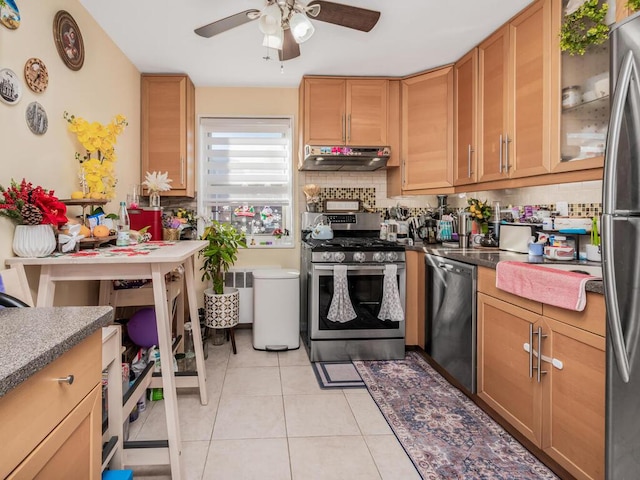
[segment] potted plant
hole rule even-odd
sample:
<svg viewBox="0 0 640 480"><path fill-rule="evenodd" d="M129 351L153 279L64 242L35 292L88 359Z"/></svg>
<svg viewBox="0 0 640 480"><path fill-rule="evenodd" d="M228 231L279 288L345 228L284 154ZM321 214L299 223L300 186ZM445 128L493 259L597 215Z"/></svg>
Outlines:
<svg viewBox="0 0 640 480"><path fill-rule="evenodd" d="M201 238L210 243L199 253L204 260L201 270L203 271L202 280L211 280L213 287L205 290L205 320L207 327L219 329L234 327L239 321L239 293L237 289L224 287L224 274L236 262L238 249L247 247L244 233L238 231L230 224L213 221L205 229Z"/></svg>
<svg viewBox="0 0 640 480"><path fill-rule="evenodd" d="M607 2L600 2L600 0L586 0L580 5L569 10L565 18L561 27L560 38L560 47L562 51L566 51L571 55L584 55L588 46L602 44L608 39L609 33L609 28L605 20L609 6Z"/></svg>

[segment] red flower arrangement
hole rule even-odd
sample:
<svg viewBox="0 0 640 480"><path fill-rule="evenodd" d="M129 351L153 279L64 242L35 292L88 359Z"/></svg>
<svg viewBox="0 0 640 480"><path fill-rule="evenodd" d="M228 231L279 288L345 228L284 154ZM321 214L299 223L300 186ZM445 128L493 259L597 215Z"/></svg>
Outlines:
<svg viewBox="0 0 640 480"><path fill-rule="evenodd" d="M0 185L0 192L2 196L0 200L0 214L9 218L17 224L27 225L50 224L56 227L66 224L68 220L66 216L66 205L55 196L53 190L46 190L39 186L34 187L32 183L28 182L24 179L19 184L12 178L10 187L6 189Z"/></svg>

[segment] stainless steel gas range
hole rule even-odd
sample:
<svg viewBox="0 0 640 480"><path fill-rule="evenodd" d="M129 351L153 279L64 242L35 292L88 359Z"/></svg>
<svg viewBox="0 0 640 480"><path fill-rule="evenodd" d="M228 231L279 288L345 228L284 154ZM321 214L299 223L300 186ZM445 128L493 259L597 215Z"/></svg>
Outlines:
<svg viewBox="0 0 640 480"><path fill-rule="evenodd" d="M380 215L375 213L356 213L334 214L303 213L302 219L301 278L301 334L311 361L372 360L402 359L405 355L405 319L406 275L404 246L379 239ZM322 220L331 224L334 238L327 240L312 239L311 230ZM389 296L384 296L387 303L383 308L383 295L391 294L395 290L396 305L399 299L401 311L389 317L387 308ZM351 315L336 315L336 303L343 308L345 302L352 304Z"/></svg>

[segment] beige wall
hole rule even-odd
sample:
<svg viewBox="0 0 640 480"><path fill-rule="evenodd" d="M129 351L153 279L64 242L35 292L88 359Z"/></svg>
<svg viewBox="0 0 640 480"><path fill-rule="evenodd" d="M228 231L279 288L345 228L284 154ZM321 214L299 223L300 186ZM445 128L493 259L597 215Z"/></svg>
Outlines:
<svg viewBox="0 0 640 480"><path fill-rule="evenodd" d="M10 30L0 25L0 68L11 68L23 82L23 97L18 104L10 106L0 102L0 185L7 186L12 178L19 180L25 178L35 184L54 189L60 198L69 198L70 193L78 188L77 179L78 165L74 154L81 149L74 135L67 130L67 123L63 118L63 112L67 111L88 120L108 123L118 113L126 115L129 125L119 137L116 149L119 159L116 167L118 182L116 199L124 198L129 184L139 181L140 161L140 117L139 72L107 36L77 0L19 1L21 24L17 30ZM66 10L73 16L81 31L85 48L84 66L77 72L66 67L57 52L52 33L53 18L58 10ZM25 63L31 57L41 58L47 66L50 80L47 90L40 94L33 93L24 82L23 71ZM32 134L25 121L25 111L29 103L38 101L48 113L48 130L42 137ZM11 246L14 227L6 218L0 216L0 268L4 268L4 259L13 256ZM71 295L62 288L56 302L60 304L84 304L91 300L88 291ZM117 211L117 201L113 200L103 208L109 213ZM78 206L70 214L78 214Z"/></svg>

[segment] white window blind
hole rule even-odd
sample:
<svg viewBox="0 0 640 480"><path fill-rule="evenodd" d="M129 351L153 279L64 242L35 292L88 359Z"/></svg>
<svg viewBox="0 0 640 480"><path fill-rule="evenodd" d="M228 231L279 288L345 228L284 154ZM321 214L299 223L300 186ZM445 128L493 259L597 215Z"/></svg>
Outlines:
<svg viewBox="0 0 640 480"><path fill-rule="evenodd" d="M292 222L292 118L258 118L208 117L200 119L201 152L199 202L203 216L232 223L243 230L249 236L271 235L275 229L290 229Z"/></svg>

